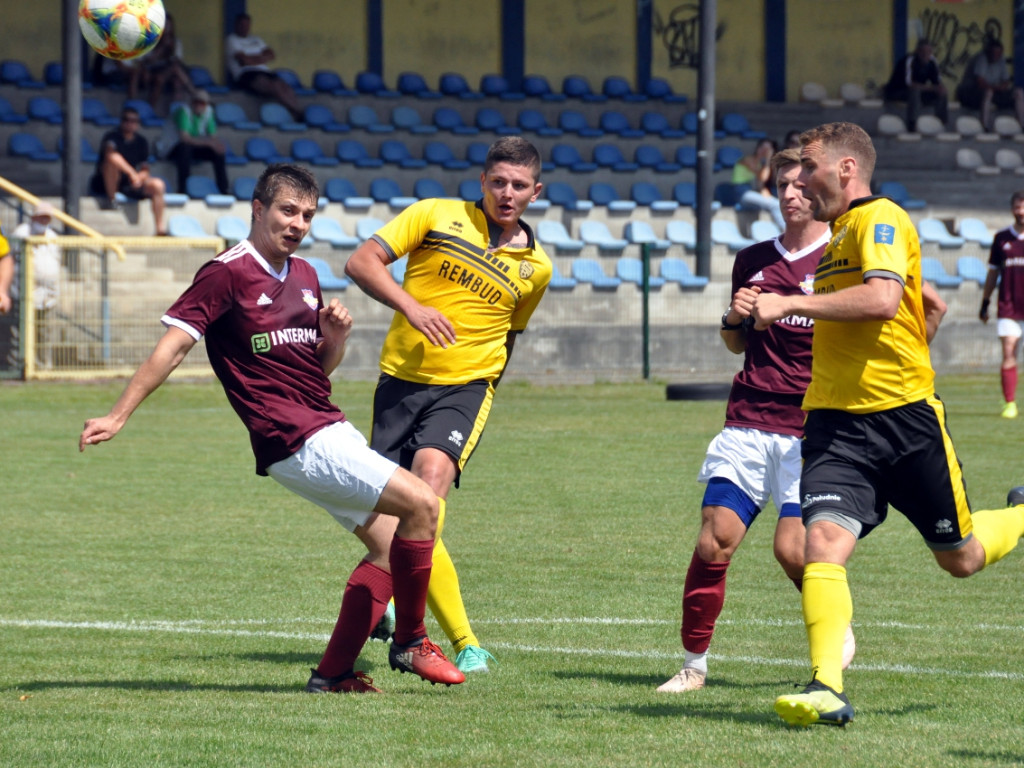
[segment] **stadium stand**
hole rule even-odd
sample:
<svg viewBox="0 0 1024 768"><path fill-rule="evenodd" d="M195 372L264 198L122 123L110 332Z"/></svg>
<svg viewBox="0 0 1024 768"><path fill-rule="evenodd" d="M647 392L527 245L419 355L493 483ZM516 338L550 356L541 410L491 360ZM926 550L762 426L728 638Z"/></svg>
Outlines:
<svg viewBox="0 0 1024 768"><path fill-rule="evenodd" d="M594 290L609 291L615 291L622 282L621 278L607 275L603 270L599 262L590 258L580 257L573 260L571 264L571 276L579 283L590 284Z"/></svg>
<svg viewBox="0 0 1024 768"><path fill-rule="evenodd" d="M702 288L708 285L709 281L707 277L694 275L689 266L683 259L672 257L664 257L660 263L660 274L667 282L675 282L682 288Z"/></svg>
<svg viewBox="0 0 1024 768"><path fill-rule="evenodd" d="M972 256L961 256L957 258L956 267L957 267L956 274L964 281L972 281L976 283L980 286L984 286L987 278L988 268L986 264L976 257Z"/></svg>
<svg viewBox="0 0 1024 768"><path fill-rule="evenodd" d="M962 283L964 279L956 275L951 275L947 273L941 262L937 259L930 257L922 257L921 262L922 278L932 283L938 288L952 288L959 287Z"/></svg>
<svg viewBox="0 0 1024 768"><path fill-rule="evenodd" d="M640 258L625 256L616 260L615 275L623 282L634 284L639 288L643 289L643 264ZM648 285L651 290L659 290L666 282L664 278L653 274L648 274Z"/></svg>

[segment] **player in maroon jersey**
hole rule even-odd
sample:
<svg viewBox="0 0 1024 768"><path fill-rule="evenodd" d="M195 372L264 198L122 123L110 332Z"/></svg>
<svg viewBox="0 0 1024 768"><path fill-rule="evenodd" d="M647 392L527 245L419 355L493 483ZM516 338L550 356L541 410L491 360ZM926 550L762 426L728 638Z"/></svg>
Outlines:
<svg viewBox="0 0 1024 768"><path fill-rule="evenodd" d="M336 298L325 307L314 268L293 254L309 230L320 195L314 176L302 167L280 164L267 167L254 188L250 236L201 267L191 284L161 319L167 330L107 415L85 421L78 448L113 439L143 400L160 386L201 337L205 337L209 359L233 408L248 429L258 475L268 475L297 494L322 507L362 541L369 551L348 579L338 620L324 655L307 684L306 691L379 692L364 673L354 671L355 660L394 592L397 622L388 660L393 669L412 672L433 683L462 683L465 677L426 636L424 617L435 530L444 505L425 482L373 451L330 399L329 375L343 358L353 319Z"/></svg>
<svg viewBox="0 0 1024 768"><path fill-rule="evenodd" d="M998 283L997 316L997 333L1000 339L1002 351L1001 380L1005 403L1001 415L1005 418L1017 418L1018 409L1015 399L1018 378L1017 359L1020 352L1022 335L1024 331L1024 189L1014 193L1011 198L1011 211L1014 217L1014 224L999 231L994 237L989 256L989 270L983 290L983 296L979 316L982 322L987 323L991 296Z"/></svg>
<svg viewBox="0 0 1024 768"><path fill-rule="evenodd" d="M685 692L703 687L707 673L707 653L717 619L724 604L726 571L749 526L771 498L779 512L774 541L775 555L787 576L800 588L802 582L804 533L799 501L800 445L804 415L800 405L810 378L812 322L805 319L775 324L764 331L754 331L749 311L760 291L783 294L812 293L815 270L830 237L827 223L814 221L813 213L796 180L800 172L800 149L787 149L774 154L770 162L787 228L781 236L743 249L736 256L732 276L733 301L722 318L720 337L731 352L744 355L743 369L735 376L727 405L725 427L712 441L697 479L707 485L702 504L702 524L684 584L681 635L685 653L683 669L657 689L663 692ZM847 653L852 658L854 638L849 634Z"/></svg>

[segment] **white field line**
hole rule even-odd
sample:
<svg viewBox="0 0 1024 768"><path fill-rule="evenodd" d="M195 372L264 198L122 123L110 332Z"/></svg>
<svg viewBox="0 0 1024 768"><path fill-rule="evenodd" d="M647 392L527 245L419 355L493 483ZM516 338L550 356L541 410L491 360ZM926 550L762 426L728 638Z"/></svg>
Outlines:
<svg viewBox="0 0 1024 768"><path fill-rule="evenodd" d="M210 621L206 620L103 622L12 619L0 618L0 627L109 631L114 632L144 632L306 640L327 641L329 634L313 632L288 632L269 629L244 629L240 626L268 627L273 625L305 623L316 624L324 622L316 619L265 619ZM683 654L646 650L641 651L509 643L487 643L489 648L523 652L618 658L679 660ZM946 675L958 677L1024 680L1024 673L993 670L974 672L949 668L921 667L903 664L863 664L854 662L851 669L917 675ZM662 625L675 623L664 620L636 620L609 618L538 619L477 620L476 624L554 624L561 623L619 625ZM768 666L801 667L808 665L806 659L716 655L714 660L725 663L742 663ZM740 621L724 622L736 625L794 625L800 622ZM935 629L922 626L883 622L872 626L903 627L915 629ZM1022 627L989 625L988 628L1022 632ZM978 625L978 629L986 629L985 625Z"/></svg>

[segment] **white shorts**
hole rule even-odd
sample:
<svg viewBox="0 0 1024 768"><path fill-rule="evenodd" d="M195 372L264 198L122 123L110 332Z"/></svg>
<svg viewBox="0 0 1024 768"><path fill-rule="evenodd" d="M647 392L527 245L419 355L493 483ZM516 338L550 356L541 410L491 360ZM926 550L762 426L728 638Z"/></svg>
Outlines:
<svg viewBox="0 0 1024 768"><path fill-rule="evenodd" d="M759 509L763 509L771 497L776 507L780 511L784 504L799 504L799 487L801 468L800 439L794 436L763 431L751 428L725 427L711 442L698 476L699 481L706 484L711 478L723 478L732 482L752 499Z"/></svg>
<svg viewBox="0 0 1024 768"><path fill-rule="evenodd" d="M349 531L367 522L385 486L398 468L397 464L370 449L365 438L356 428L346 421L330 425L311 436L295 454L268 467L268 474L285 488L323 508Z"/></svg>
<svg viewBox="0 0 1024 768"><path fill-rule="evenodd" d="M1020 338L1024 333L1024 326L1019 320L1007 318L999 318L996 327L997 333L1000 338L1008 337L1011 338Z"/></svg>

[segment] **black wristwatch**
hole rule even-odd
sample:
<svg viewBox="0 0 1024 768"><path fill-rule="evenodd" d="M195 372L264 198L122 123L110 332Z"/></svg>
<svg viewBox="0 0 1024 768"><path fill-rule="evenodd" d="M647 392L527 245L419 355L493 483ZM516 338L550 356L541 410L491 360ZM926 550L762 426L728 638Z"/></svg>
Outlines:
<svg viewBox="0 0 1024 768"><path fill-rule="evenodd" d="M731 331L743 328L744 324L742 320L738 323L734 324L729 323L727 319L730 311L731 311L731 307L724 312L721 321L721 330Z"/></svg>

